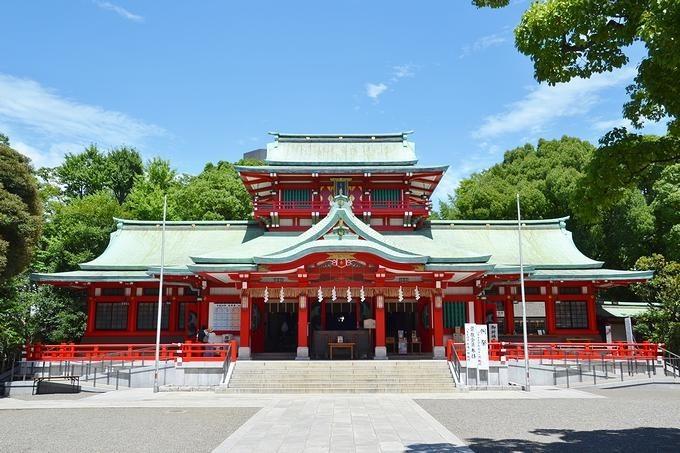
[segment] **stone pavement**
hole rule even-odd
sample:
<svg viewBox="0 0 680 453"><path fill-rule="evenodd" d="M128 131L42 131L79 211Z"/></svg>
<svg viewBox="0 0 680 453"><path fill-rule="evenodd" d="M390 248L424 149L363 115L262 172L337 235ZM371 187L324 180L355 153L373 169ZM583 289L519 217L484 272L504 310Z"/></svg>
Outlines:
<svg viewBox="0 0 680 453"><path fill-rule="evenodd" d="M418 449L422 451L470 451L464 447L463 442L440 424L410 398L388 396L357 399L340 398L330 396L310 399L281 399L264 408L221 444L215 451L236 453L279 452L398 452Z"/></svg>
<svg viewBox="0 0 680 453"><path fill-rule="evenodd" d="M533 388L530 394L519 391L487 391L440 394L365 394L353 395L331 394L280 395L272 394L217 394L210 392L173 392L153 394L150 389L134 389L97 395L77 400L42 400L38 398L26 401L10 398L0 399L0 418L4 409L127 408L199 407L204 408L262 408L216 447L216 452L361 452L422 451L447 452L470 451L461 440L418 405L414 400L424 398L449 401L453 407L457 400L485 400L489 399L516 400L566 398L598 398L598 395L571 389Z"/></svg>

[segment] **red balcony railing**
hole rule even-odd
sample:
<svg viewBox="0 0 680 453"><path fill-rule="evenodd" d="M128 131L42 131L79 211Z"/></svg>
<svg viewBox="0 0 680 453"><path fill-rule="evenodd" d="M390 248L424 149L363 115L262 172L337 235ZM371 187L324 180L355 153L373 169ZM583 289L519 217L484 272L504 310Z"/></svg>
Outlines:
<svg viewBox="0 0 680 453"><path fill-rule="evenodd" d="M128 361L155 360L155 345L143 344L46 344L36 343L27 347L26 359L30 361ZM227 351L231 351L231 361L236 360L236 354L238 349L236 341L228 343L173 343L160 345L160 360L176 361L181 360L185 362L196 361L224 361Z"/></svg>
<svg viewBox="0 0 680 453"><path fill-rule="evenodd" d="M623 342L609 343L593 343L589 342L577 343L528 343L529 358L533 359L602 360L645 359L654 359L661 354L662 344L645 342L641 343L627 343ZM524 343L503 342L489 342L489 360L498 361L504 359L524 359ZM465 343L455 343L450 339L446 346L447 359L452 360L454 347L460 360L465 360Z"/></svg>
<svg viewBox="0 0 680 453"><path fill-rule="evenodd" d="M255 205L255 210L261 212L317 212L324 214L328 212L330 208L329 203L318 201L277 201L275 202L257 202ZM426 206L422 204L412 203L405 201L367 201L363 202L354 202L352 207L353 212L382 211L414 211L418 212L427 210Z"/></svg>

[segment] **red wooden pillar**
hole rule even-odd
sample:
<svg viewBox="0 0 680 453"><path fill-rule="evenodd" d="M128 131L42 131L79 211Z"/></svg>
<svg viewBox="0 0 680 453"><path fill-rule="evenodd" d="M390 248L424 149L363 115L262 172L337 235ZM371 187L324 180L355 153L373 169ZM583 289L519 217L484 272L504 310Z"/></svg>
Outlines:
<svg viewBox="0 0 680 453"><path fill-rule="evenodd" d="M483 300L477 296L475 298L475 324L485 324L485 300Z"/></svg>
<svg viewBox="0 0 680 453"><path fill-rule="evenodd" d="M308 315L307 296L301 293L298 297L298 335L297 354L296 359L303 360L309 359L308 338Z"/></svg>
<svg viewBox="0 0 680 453"><path fill-rule="evenodd" d="M128 321L127 332L136 332L136 324L138 308L138 303L135 297L130 297L129 302L128 310L129 310L128 317Z"/></svg>
<svg viewBox="0 0 680 453"><path fill-rule="evenodd" d="M88 308L87 329L87 333L93 333L95 329L96 303L95 297L93 295L93 288L90 288L88 300Z"/></svg>
<svg viewBox="0 0 680 453"><path fill-rule="evenodd" d="M432 304L433 304L433 330L434 334L433 353L433 357L436 359L443 359L445 355L443 337L444 330L443 317L443 298L441 292L434 293Z"/></svg>
<svg viewBox="0 0 680 453"><path fill-rule="evenodd" d="M505 305L505 313L506 325L505 334L510 335L514 335L514 304L511 296L506 296Z"/></svg>
<svg viewBox="0 0 680 453"><path fill-rule="evenodd" d="M249 293L247 290L243 290L241 297L240 329L239 358L240 360L244 360L250 359L251 354L250 341L251 315L251 298Z"/></svg>
<svg viewBox="0 0 680 453"><path fill-rule="evenodd" d="M587 301L588 315L588 327L591 333L597 334L598 332L597 319L595 294L590 294ZM592 290L589 288L589 292Z"/></svg>
<svg viewBox="0 0 680 453"><path fill-rule="evenodd" d="M177 302L177 288L173 287L167 287L172 292L169 296L170 305L169 309L168 330L169 332L177 330L178 320L178 308L179 304Z"/></svg>
<svg viewBox="0 0 680 453"><path fill-rule="evenodd" d="M555 333L556 327L556 320L555 301L551 293L547 295L546 302L546 333L550 335Z"/></svg>
<svg viewBox="0 0 680 453"><path fill-rule="evenodd" d="M385 338L386 334L385 315L384 298L384 294L377 294L375 297L375 319L376 323L375 334L375 348L374 359L387 359Z"/></svg>

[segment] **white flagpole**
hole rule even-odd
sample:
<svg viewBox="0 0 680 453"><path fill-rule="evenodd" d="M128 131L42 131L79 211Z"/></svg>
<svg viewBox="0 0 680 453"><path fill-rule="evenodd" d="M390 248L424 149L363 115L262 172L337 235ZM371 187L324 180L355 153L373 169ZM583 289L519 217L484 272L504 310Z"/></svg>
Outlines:
<svg viewBox="0 0 680 453"><path fill-rule="evenodd" d="M518 192L516 197L517 203L518 229L519 253L520 275L521 298L522 302L523 337L524 349L525 373L525 390L530 392L530 373L529 362L528 339L527 329L526 308L524 273L522 245L522 231L519 193Z"/></svg>
<svg viewBox="0 0 680 453"><path fill-rule="evenodd" d="M161 326L163 301L164 267L166 219L167 209L167 195L164 195L163 216L162 224L161 241L160 274L158 300L157 318L156 333L155 356L154 388L153 386L154 393L159 392L159 378L160 346Z"/></svg>

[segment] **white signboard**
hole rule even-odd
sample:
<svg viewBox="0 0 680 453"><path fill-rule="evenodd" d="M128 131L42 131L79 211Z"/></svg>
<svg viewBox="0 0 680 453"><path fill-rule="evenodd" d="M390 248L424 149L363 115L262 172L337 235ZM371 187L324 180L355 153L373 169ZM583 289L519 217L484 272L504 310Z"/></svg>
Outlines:
<svg viewBox="0 0 680 453"><path fill-rule="evenodd" d="M490 323L488 326L489 332L488 330L489 337L489 341L498 341L499 339L498 323Z"/></svg>
<svg viewBox="0 0 680 453"><path fill-rule="evenodd" d="M221 331L225 330L230 331L240 331L240 304L212 303L210 305L211 309L210 318L210 327L217 331Z"/></svg>
<svg viewBox="0 0 680 453"><path fill-rule="evenodd" d="M526 302L526 317L546 317L545 302L537 301ZM522 317L522 305L521 301L513 301L513 307L514 313L516 317Z"/></svg>
<svg viewBox="0 0 680 453"><path fill-rule="evenodd" d="M465 323L465 351L467 366L469 368L477 368L477 360L476 337L476 324L470 323Z"/></svg>
<svg viewBox="0 0 680 453"><path fill-rule="evenodd" d="M476 325L476 329L477 355L477 368L481 370L489 370L488 343L487 325Z"/></svg>
<svg viewBox="0 0 680 453"><path fill-rule="evenodd" d="M605 334L606 342L608 343L612 343L612 329L611 325L606 325L605 328Z"/></svg>
<svg viewBox="0 0 680 453"><path fill-rule="evenodd" d="M488 340L487 325L480 325L469 323L465 323L465 334L466 360L468 368L472 368L484 370L489 370L488 347Z"/></svg>
<svg viewBox="0 0 680 453"><path fill-rule="evenodd" d="M627 343L635 343L635 341L633 333L632 322L630 317L626 317L624 320L625 325L626 337Z"/></svg>

